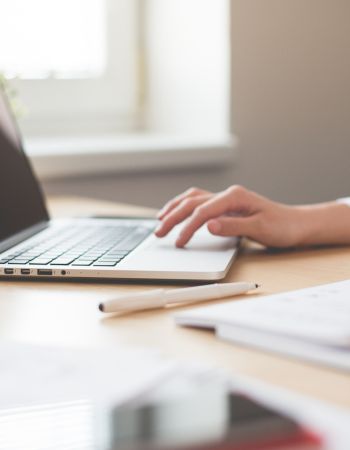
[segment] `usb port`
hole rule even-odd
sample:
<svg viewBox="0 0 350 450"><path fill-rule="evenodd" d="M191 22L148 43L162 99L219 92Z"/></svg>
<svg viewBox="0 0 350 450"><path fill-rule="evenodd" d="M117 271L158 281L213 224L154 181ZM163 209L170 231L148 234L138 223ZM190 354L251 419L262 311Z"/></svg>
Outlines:
<svg viewBox="0 0 350 450"><path fill-rule="evenodd" d="M21 269L21 274L24 275L29 275L30 273L30 269Z"/></svg>
<svg viewBox="0 0 350 450"><path fill-rule="evenodd" d="M37 272L38 275L49 276L53 274L52 270L48 269L38 269Z"/></svg>
<svg viewBox="0 0 350 450"><path fill-rule="evenodd" d="M14 269L10 268L6 268L5 267L4 272L6 275L10 275L14 274Z"/></svg>

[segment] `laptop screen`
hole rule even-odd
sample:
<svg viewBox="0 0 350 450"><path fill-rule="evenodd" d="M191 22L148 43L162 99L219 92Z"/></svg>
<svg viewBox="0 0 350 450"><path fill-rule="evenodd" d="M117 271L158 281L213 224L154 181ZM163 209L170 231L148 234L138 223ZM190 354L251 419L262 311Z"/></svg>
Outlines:
<svg viewBox="0 0 350 450"><path fill-rule="evenodd" d="M41 190L27 159L22 149L21 141L16 124L10 113L8 105L3 93L0 91L0 241L10 237L17 233L26 229L35 224L48 220L48 215Z"/></svg>

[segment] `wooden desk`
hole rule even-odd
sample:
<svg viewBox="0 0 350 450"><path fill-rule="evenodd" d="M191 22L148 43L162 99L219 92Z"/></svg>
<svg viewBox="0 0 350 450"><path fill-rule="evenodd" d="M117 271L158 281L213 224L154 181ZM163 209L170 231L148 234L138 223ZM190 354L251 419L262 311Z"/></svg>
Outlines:
<svg viewBox="0 0 350 450"><path fill-rule="evenodd" d="M60 282L25 282L0 282L0 335L2 339L69 346L87 346L91 347L124 345L135 346L149 346L158 348L167 356L201 360L237 373L256 377L264 381L350 408L350 375L328 369L222 342L216 339L212 332L176 327L171 317L172 310L163 310L119 317L104 317L97 311L97 305L101 300L121 292L154 288L156 284L145 286L141 283L119 284L108 284ZM234 265L228 277L229 280L252 280L263 284L262 295L346 279L350 277L350 248L315 249L291 252L267 252L257 247L245 250ZM153 215L151 210L84 199L57 199L50 201L50 208L54 216L100 214Z"/></svg>

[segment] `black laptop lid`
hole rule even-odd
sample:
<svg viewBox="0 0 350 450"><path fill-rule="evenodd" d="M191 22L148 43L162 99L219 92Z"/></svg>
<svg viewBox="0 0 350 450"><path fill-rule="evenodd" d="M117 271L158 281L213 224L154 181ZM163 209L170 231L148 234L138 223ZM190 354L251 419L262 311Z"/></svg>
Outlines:
<svg viewBox="0 0 350 450"><path fill-rule="evenodd" d="M49 217L45 205L44 199L38 182L35 177L28 160L22 149L21 141L17 126L10 112L7 101L3 93L0 88L0 242L34 225L47 221Z"/></svg>

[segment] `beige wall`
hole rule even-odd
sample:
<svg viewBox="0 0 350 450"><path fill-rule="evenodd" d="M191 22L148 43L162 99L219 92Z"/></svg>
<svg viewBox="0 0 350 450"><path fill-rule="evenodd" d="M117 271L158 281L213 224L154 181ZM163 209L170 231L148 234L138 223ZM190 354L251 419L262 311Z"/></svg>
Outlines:
<svg viewBox="0 0 350 450"><path fill-rule="evenodd" d="M188 186L195 184L216 190L236 181L278 199L292 202L315 201L350 194L349 164L350 160L350 19L350 1L343 0L233 0L232 5L233 36L232 61L233 65L232 88L233 129L240 139L240 156L237 165L222 171L211 172L154 174L71 180L46 183L46 192L83 194L155 206L159 205L167 198Z"/></svg>
<svg viewBox="0 0 350 450"><path fill-rule="evenodd" d="M277 198L293 201L311 201L331 198L339 195L350 194L350 179L349 175L350 157L350 2L346 0L237 0L233 2L233 119L234 127L241 140L241 162L235 171L236 179Z"/></svg>

